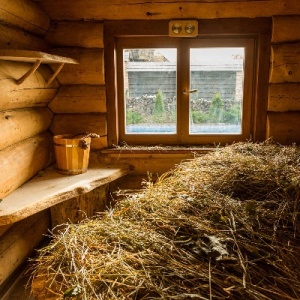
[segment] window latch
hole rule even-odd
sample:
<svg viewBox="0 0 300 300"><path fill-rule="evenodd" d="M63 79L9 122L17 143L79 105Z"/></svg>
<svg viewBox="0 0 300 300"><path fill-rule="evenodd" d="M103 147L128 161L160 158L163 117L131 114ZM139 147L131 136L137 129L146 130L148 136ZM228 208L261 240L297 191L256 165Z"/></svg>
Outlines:
<svg viewBox="0 0 300 300"><path fill-rule="evenodd" d="M197 89L191 89L193 90L190 90L186 91L188 90L183 90L183 94L185 95L193 93L195 93L199 90Z"/></svg>

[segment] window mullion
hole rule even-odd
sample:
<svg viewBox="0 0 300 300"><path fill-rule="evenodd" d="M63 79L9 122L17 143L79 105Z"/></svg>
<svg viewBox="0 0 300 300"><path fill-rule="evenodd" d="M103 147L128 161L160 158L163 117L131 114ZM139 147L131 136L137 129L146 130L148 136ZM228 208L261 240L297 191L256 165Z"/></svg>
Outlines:
<svg viewBox="0 0 300 300"><path fill-rule="evenodd" d="M177 75L177 87L178 107L178 111L177 115L178 119L178 138L180 142L186 142L188 138L189 130L189 94L184 91L189 91L190 87L190 81L189 58L189 48L187 45L187 39L182 39L180 45L180 49L178 49L178 55L177 62L178 66Z"/></svg>

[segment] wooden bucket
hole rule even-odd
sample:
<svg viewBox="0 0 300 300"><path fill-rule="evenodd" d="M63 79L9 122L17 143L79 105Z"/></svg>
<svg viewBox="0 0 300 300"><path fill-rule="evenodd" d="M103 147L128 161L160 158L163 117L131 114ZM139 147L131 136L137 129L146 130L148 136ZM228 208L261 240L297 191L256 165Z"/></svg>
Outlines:
<svg viewBox="0 0 300 300"><path fill-rule="evenodd" d="M63 135L57 135L53 137L55 154L57 167L59 173L70 175L80 174L86 172L88 168L89 158L90 149L91 137L77 138L69 138L73 135L69 134L65 134Z"/></svg>

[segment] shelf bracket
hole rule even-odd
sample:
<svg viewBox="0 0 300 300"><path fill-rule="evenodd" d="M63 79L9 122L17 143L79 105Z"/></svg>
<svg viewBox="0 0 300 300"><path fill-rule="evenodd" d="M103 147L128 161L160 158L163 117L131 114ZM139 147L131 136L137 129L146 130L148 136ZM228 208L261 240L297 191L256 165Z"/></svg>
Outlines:
<svg viewBox="0 0 300 300"><path fill-rule="evenodd" d="M16 80L16 82L18 85L23 83L26 79L36 71L42 62L42 60L36 60L36 61L32 66L29 71L25 73L22 77ZM61 63L56 70L48 80L45 85L48 86L51 84L51 83L56 77L62 69L64 67L64 63Z"/></svg>
<svg viewBox="0 0 300 300"><path fill-rule="evenodd" d="M62 69L64 67L64 63L61 63L53 74L48 80L46 83L46 86L50 85L51 83L56 77Z"/></svg>
<svg viewBox="0 0 300 300"><path fill-rule="evenodd" d="M20 85L31 75L39 68L40 64L58 64L58 67L45 84L45 86L49 86L54 79L55 79L62 69L65 64L76 64L80 63L76 60L71 58L50 54L44 52L36 51L21 50L15 49L16 50L10 49L0 49L0 60L17 61L22 62L33 63L32 67L21 77L19 79L15 80L16 84Z"/></svg>
<svg viewBox="0 0 300 300"><path fill-rule="evenodd" d="M37 59L39 60L36 60L34 64L32 66L29 71L25 73L22 77L16 80L16 82L18 85L23 83L26 79L36 71L40 65L42 61L42 60Z"/></svg>

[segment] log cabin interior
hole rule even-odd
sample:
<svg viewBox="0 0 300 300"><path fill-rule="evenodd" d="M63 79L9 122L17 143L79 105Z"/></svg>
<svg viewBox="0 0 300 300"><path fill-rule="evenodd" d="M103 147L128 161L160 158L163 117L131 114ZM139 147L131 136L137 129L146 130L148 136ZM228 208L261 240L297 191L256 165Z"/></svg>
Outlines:
<svg viewBox="0 0 300 300"><path fill-rule="evenodd" d="M120 189L139 189L141 182L151 173L155 177L167 171L184 159L192 158L195 152L206 154L214 144L222 145L249 140L259 142L270 138L283 145L299 144L300 140L300 30L300 4L298 0L238 0L162 1L112 0L108 1L84 0L0 0L0 123L1 127L0 136L0 294L3 300L27 297L23 287L22 276L28 257L34 255L35 249L43 244L48 230L69 220L76 222L99 211L103 211L111 200L116 200L114 192ZM235 47L245 49L242 118L240 133L219 135L191 134L189 128L188 98L193 96L193 86L188 83L189 74L186 67L191 47L201 47L201 42L207 47ZM174 49L177 53L177 95L178 117L176 134L131 134L127 132L124 100L126 92L122 56L129 49L142 49L147 48ZM91 141L90 165L87 172L78 176L53 174L51 167L55 163L53 135L76 134L81 132L91 132L100 136ZM194 22L195 35L178 35L177 25L184 26L186 20Z"/></svg>

